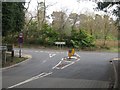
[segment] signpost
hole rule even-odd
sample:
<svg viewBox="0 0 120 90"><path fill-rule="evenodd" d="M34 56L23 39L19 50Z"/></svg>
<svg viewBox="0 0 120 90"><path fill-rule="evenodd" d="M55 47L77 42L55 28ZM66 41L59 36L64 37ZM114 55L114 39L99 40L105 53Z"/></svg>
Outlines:
<svg viewBox="0 0 120 90"><path fill-rule="evenodd" d="M5 65L6 61L6 55L7 47L5 46L0 46L0 51L2 51L2 61Z"/></svg>
<svg viewBox="0 0 120 90"><path fill-rule="evenodd" d="M19 50L20 48L19 52L19 56L21 59L21 52L22 54L21 49L23 41L23 33L19 33L18 41L19 45Z"/></svg>
<svg viewBox="0 0 120 90"><path fill-rule="evenodd" d="M55 42L55 43L57 46L57 48L59 44L60 46L61 49L63 44L64 45L67 43L63 42Z"/></svg>

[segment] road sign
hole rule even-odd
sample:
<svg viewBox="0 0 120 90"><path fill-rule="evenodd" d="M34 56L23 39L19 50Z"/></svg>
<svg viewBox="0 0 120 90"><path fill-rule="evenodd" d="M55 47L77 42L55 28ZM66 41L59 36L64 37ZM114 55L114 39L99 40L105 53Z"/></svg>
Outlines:
<svg viewBox="0 0 120 90"><path fill-rule="evenodd" d="M0 51L7 50L7 46L0 46Z"/></svg>
<svg viewBox="0 0 120 90"><path fill-rule="evenodd" d="M0 46L0 51L2 51L2 58L4 65L6 62L6 56L7 46Z"/></svg>
<svg viewBox="0 0 120 90"><path fill-rule="evenodd" d="M64 45L67 43L63 42L55 42L55 43L57 46L57 48L59 44L60 46L61 49L63 44Z"/></svg>
<svg viewBox="0 0 120 90"><path fill-rule="evenodd" d="M19 44L23 43L23 33L20 33L18 39Z"/></svg>
<svg viewBox="0 0 120 90"><path fill-rule="evenodd" d="M64 42L55 42L55 44L62 44L60 45L65 44L67 43Z"/></svg>

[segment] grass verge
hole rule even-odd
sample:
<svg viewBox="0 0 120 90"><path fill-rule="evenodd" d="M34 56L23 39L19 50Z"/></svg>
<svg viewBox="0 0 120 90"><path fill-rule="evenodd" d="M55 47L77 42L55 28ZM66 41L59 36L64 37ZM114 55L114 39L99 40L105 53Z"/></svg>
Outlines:
<svg viewBox="0 0 120 90"><path fill-rule="evenodd" d="M11 54L7 53L6 57L7 55L6 59L6 63L2 63L2 68L10 66L18 63L23 61L27 59L28 58L22 57L20 58L16 56L12 57L11 58Z"/></svg>

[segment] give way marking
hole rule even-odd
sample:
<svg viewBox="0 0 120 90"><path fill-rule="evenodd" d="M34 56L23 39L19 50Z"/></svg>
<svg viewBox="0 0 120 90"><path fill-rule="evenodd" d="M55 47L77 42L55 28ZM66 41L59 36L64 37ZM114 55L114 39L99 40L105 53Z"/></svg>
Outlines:
<svg viewBox="0 0 120 90"><path fill-rule="evenodd" d="M38 75L24 81L14 85L7 88L13 88L24 84L37 79L47 76L53 73L51 72L49 73L42 73Z"/></svg>

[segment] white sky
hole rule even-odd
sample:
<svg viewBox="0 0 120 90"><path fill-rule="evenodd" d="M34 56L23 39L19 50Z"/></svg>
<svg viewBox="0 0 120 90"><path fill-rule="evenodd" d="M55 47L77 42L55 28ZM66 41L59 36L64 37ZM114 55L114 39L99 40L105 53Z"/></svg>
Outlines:
<svg viewBox="0 0 120 90"><path fill-rule="evenodd" d="M75 13L73 12L81 14L79 13L81 13L85 14L83 13L88 14L90 15L91 13L93 16L93 12L95 14L100 14L101 15L106 14L104 12L100 11L101 12L96 11L95 12L93 8L96 8L97 6L98 5L94 2L85 0L81 0L79 4L77 1L78 0L45 0L46 1L46 5L53 5L48 7L46 13L48 14L46 15L51 15L53 11L61 11L59 10L66 11L67 9L67 14L71 13L71 12ZM29 11L33 13L33 16L35 14L37 6L37 1L41 2L42 1L44 0L32 0L31 1L29 9ZM26 0L26 2L30 1L30 0ZM27 8L27 5L26 6Z"/></svg>
<svg viewBox="0 0 120 90"><path fill-rule="evenodd" d="M82 1L79 3L77 3L77 0L46 0L46 5L52 5L54 6L50 6L47 11L48 14L50 14L54 11L59 11L63 9L64 10L68 9L68 12L72 12L70 11L75 12L79 12L83 13L87 10L88 11L93 12L93 8L95 8L97 6L96 3L92 2L88 2L86 1L82 2ZM35 11L35 10L37 6L37 1L39 1L39 2L44 0L31 0L31 2L30 6L29 11L33 11L31 12ZM30 0L25 0L28 1Z"/></svg>

